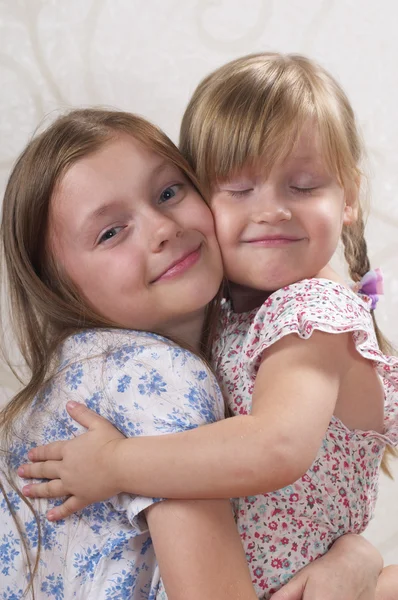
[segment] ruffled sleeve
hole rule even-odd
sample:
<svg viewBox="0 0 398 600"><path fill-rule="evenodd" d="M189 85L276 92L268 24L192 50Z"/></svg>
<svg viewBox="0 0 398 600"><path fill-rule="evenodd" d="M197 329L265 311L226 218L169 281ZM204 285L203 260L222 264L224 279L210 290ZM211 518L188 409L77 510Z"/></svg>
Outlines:
<svg viewBox="0 0 398 600"><path fill-rule="evenodd" d="M372 361L384 385L385 397L385 430L388 443L398 445L398 358L384 355L379 348L370 311L370 301L365 297L359 296L341 284L323 279L312 279L302 281L279 290L271 295L258 310L252 323L245 344L244 351L247 361L246 367L252 379L254 380L264 353L270 346L287 335L295 334L304 339L308 339L315 330L333 334L352 332L357 351L365 358Z"/></svg>

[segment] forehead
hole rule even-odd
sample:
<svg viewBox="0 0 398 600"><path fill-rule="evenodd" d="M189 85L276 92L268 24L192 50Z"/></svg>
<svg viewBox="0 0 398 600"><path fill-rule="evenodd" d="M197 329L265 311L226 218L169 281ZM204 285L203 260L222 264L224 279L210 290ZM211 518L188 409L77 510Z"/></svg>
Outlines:
<svg viewBox="0 0 398 600"><path fill-rule="evenodd" d="M321 138L318 126L314 122L310 121L310 122L305 123L301 130L298 134L296 139L293 143L291 152L287 154L286 159L305 159L307 158L312 159L316 158L317 159L322 158L323 153L322 149Z"/></svg>
<svg viewBox="0 0 398 600"><path fill-rule="evenodd" d="M64 207L83 203L88 206L97 204L99 198L119 196L139 190L170 165L165 159L153 151L145 147L131 136L123 134L105 143L99 150L79 159L66 170L55 189L51 202L53 211Z"/></svg>
<svg viewBox="0 0 398 600"><path fill-rule="evenodd" d="M67 169L58 186L58 191L70 191L91 185L95 186L100 179L102 184L108 179L113 180L118 178L119 174L126 171L137 180L140 175L144 175L155 168L159 164L163 162L162 158L153 151L147 148L133 137L126 134L121 134L106 142L97 150L79 159Z"/></svg>
<svg viewBox="0 0 398 600"><path fill-rule="evenodd" d="M286 144L284 151L276 152L265 152L259 156L246 162L241 169L234 170L224 178L217 180L220 182L231 179L244 173L247 176L256 176L260 173L268 176L272 170L296 165L303 168L307 166L318 167L325 167L325 159L321 141L321 137L316 123L308 122L302 128L295 138L291 137L288 144Z"/></svg>

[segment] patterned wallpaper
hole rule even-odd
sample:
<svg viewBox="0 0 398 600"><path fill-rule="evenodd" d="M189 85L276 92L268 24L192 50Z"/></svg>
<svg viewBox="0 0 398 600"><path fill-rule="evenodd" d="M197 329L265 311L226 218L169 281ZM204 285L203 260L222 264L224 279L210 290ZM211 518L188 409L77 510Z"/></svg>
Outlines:
<svg viewBox="0 0 398 600"><path fill-rule="evenodd" d="M395 115L398 104L398 85L397 72L398 38L396 31L398 5L392 0L376 3L370 0L269 0L146 0L33 0L0 0L0 191L2 195L9 170L14 160L35 128L58 110L69 106L98 104L123 108L143 115L159 124L176 141L180 119L190 95L201 78L217 66L239 55L264 50L305 53L317 59L339 79L349 94L357 113L369 151L368 171L372 190L371 213L368 228L370 254L373 266L381 266L386 276L386 293L378 308L379 321L387 335L398 345L398 201L398 120ZM0 381L3 387L13 387L12 379L1 370Z"/></svg>

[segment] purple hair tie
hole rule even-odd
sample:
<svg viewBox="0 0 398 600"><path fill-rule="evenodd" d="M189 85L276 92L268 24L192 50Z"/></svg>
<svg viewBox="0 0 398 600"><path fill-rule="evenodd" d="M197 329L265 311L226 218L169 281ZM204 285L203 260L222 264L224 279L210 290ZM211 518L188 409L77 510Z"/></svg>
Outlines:
<svg viewBox="0 0 398 600"><path fill-rule="evenodd" d="M373 311L376 307L379 297L379 296L384 294L383 277L381 269L377 268L376 269L368 271L356 285L355 283L354 290L359 294L368 296L371 300L371 308Z"/></svg>

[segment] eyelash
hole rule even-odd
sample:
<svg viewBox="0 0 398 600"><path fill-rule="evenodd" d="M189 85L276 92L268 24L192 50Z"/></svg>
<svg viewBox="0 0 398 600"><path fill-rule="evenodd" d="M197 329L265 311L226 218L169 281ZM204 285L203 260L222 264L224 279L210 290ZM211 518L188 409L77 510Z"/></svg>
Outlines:
<svg viewBox="0 0 398 600"><path fill-rule="evenodd" d="M100 237L98 241L98 245L100 245L110 240L111 240L119 234L115 233L117 234L111 236L110 238L104 239L107 234L112 231L118 229L123 230L124 228L124 226L113 226L106 230Z"/></svg>
<svg viewBox="0 0 398 600"><path fill-rule="evenodd" d="M176 197L177 194L183 186L183 184L181 183L177 183L175 184L167 186L162 192L161 192L159 200L159 203L165 203L171 200ZM177 188L173 197L162 201L160 199L163 194L172 188Z"/></svg>
<svg viewBox="0 0 398 600"><path fill-rule="evenodd" d="M317 189L316 187L306 188L301 188L293 186L291 186L291 190L295 193L303 195L310 195ZM247 189L247 190L238 191L234 191L230 190L228 192L230 196L239 198L244 196L248 194L248 193L252 191L251 189Z"/></svg>
<svg viewBox="0 0 398 600"><path fill-rule="evenodd" d="M316 187L306 188L301 188L293 186L291 186L291 190L295 193L305 195L309 195L317 189Z"/></svg>
<svg viewBox="0 0 398 600"><path fill-rule="evenodd" d="M250 192L252 191L252 189L249 189L245 190L239 190L235 191L231 190L228 190L228 194L233 197L242 197L246 195Z"/></svg>

